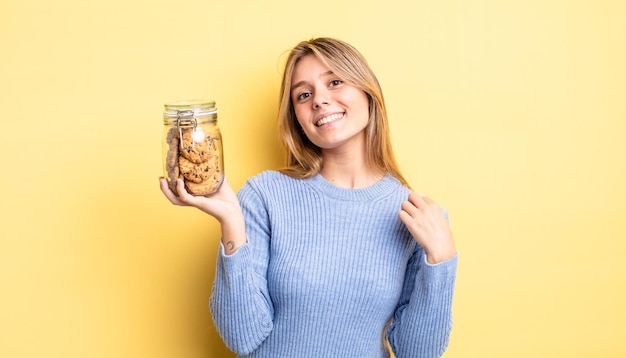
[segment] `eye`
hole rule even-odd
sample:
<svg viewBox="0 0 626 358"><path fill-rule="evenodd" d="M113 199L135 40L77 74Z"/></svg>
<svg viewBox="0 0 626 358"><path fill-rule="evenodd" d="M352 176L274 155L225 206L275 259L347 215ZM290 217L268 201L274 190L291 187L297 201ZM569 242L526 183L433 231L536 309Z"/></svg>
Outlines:
<svg viewBox="0 0 626 358"><path fill-rule="evenodd" d="M343 81L339 79L334 79L329 82L329 87L335 87L343 83Z"/></svg>
<svg viewBox="0 0 626 358"><path fill-rule="evenodd" d="M311 96L311 93L309 92L302 92L296 96L296 100L298 101L302 101L305 100Z"/></svg>

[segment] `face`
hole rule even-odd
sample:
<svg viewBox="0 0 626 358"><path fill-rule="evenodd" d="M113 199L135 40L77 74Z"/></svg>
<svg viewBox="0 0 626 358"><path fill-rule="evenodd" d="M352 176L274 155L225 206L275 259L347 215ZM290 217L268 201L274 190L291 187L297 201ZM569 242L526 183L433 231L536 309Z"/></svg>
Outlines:
<svg viewBox="0 0 626 358"><path fill-rule="evenodd" d="M315 55L308 55L301 58L295 66L292 80L291 97L297 119L304 132L311 142L324 150L337 149L343 148L347 149L359 146L364 146L365 132L369 117L368 98L363 91L344 81L327 68Z"/></svg>

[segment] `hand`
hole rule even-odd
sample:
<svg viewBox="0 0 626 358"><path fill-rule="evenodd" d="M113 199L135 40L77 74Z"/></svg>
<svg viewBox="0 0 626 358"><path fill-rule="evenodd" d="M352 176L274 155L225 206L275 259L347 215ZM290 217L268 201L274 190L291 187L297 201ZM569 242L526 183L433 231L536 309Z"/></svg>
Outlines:
<svg viewBox="0 0 626 358"><path fill-rule="evenodd" d="M222 231L222 235L221 240L224 246L224 252L228 255L232 254L240 247L246 243L245 224L242 211L237 197L225 178L218 191L207 197L201 196L194 196L188 193L185 187L182 179L177 179L176 187L177 197L171 190L166 179L162 177L159 178L161 191L172 204L182 206L189 206L197 208L216 218L220 223Z"/></svg>
<svg viewBox="0 0 626 358"><path fill-rule="evenodd" d="M241 213L241 209L236 195L225 178L218 191L206 197L202 196L193 196L186 190L182 179L177 179L176 184L177 197L171 190L166 179L160 176L160 188L166 197L172 204L180 206L189 206L197 208L216 218L221 223L232 215Z"/></svg>
<svg viewBox="0 0 626 358"><path fill-rule="evenodd" d="M452 235L449 224L440 206L431 199L412 192L409 196L407 200L402 203L401 210L398 215L399 219L404 223L416 241L426 252L428 263L433 264L447 260L455 255L456 251Z"/></svg>

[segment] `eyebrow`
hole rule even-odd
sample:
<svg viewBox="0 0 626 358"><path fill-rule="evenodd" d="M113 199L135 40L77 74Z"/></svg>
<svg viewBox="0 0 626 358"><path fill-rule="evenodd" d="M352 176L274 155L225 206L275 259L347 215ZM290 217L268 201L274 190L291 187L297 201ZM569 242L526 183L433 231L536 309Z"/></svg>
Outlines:
<svg viewBox="0 0 626 358"><path fill-rule="evenodd" d="M307 82L303 80L304 81L300 81L294 84L290 87L290 91L293 91L294 89L303 85ZM330 70L320 74L319 78L320 77L323 77L328 76L334 74L334 72Z"/></svg>

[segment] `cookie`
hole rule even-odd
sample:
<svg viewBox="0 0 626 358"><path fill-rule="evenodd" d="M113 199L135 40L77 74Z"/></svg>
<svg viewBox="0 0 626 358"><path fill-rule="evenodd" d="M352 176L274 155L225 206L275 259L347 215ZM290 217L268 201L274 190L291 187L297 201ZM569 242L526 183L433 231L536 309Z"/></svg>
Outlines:
<svg viewBox="0 0 626 358"><path fill-rule="evenodd" d="M220 186L222 184L223 178L221 175L215 175L204 181L200 183L186 182L186 187L189 193L193 195L205 195L210 194L216 191Z"/></svg>
<svg viewBox="0 0 626 358"><path fill-rule="evenodd" d="M168 131L166 138L167 152L166 151L165 165L167 174L167 178L169 183L170 188L175 194L176 179L179 178L180 172L178 163L179 151L179 131L175 128L173 128Z"/></svg>
<svg viewBox="0 0 626 358"><path fill-rule="evenodd" d="M180 151L181 156L194 163L199 164L208 161L214 149L212 150L209 149L209 142L206 136L200 141L194 142L194 134L192 129L185 129L182 134L182 145Z"/></svg>
<svg viewBox="0 0 626 358"><path fill-rule="evenodd" d="M190 161L183 156L178 157L179 163L180 175L182 175L186 181L190 181L194 183L200 183L206 180L210 177L214 175L215 171L215 167L211 165L208 161L204 163L197 164Z"/></svg>
<svg viewBox="0 0 626 358"><path fill-rule="evenodd" d="M217 190L223 181L223 174L221 171L221 147L218 142L219 136L208 135L197 137L198 132L196 132L196 140L200 139L200 142L193 142L194 130L191 128L183 128L180 132L178 128L171 128L167 133L165 141L167 144L165 161L166 173L171 190L177 195L176 184L178 178L183 179L187 190L190 194L198 196L211 194Z"/></svg>

